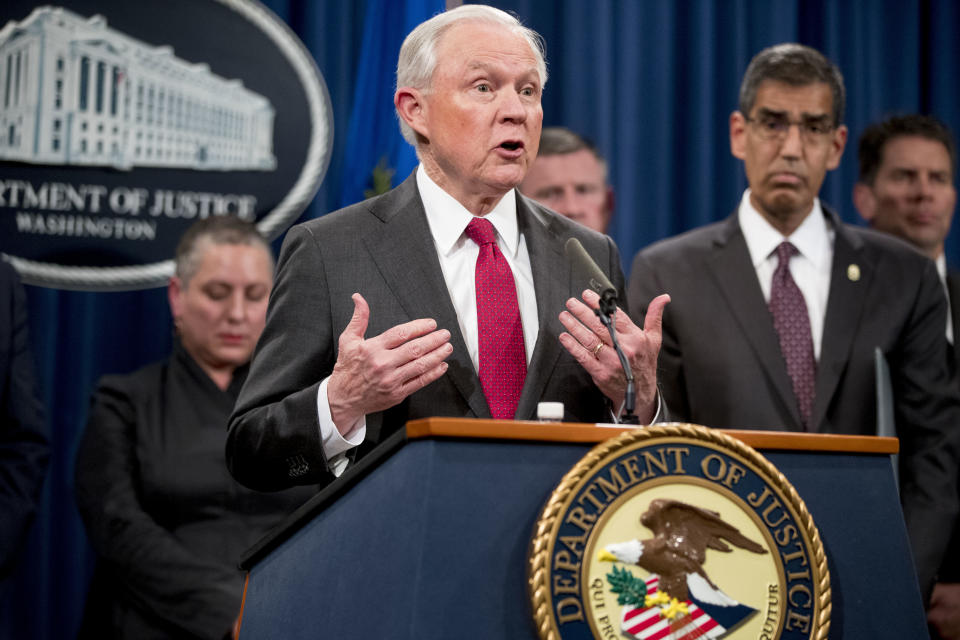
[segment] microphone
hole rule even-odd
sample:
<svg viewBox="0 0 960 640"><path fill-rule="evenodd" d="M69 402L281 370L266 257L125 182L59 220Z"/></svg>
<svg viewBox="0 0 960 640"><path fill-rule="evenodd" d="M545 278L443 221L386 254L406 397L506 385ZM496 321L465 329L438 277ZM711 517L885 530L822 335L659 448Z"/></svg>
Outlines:
<svg viewBox="0 0 960 640"><path fill-rule="evenodd" d="M639 424L639 418L634 414L636 399L635 383L630 365L618 342L613 322L619 294L607 277L585 250L578 239L571 237L565 242L565 253L571 264L571 278L577 278L572 282L583 282L600 297L599 308L594 312L607 329L610 335L613 347L618 356L626 378L626 388L623 411L619 422L629 424Z"/></svg>
<svg viewBox="0 0 960 640"><path fill-rule="evenodd" d="M565 253L572 266L572 276L575 282L582 282L590 289L597 293L600 298L601 310L607 315L612 318L615 312L618 299L618 293L606 276L589 255L577 238L570 237L565 244Z"/></svg>

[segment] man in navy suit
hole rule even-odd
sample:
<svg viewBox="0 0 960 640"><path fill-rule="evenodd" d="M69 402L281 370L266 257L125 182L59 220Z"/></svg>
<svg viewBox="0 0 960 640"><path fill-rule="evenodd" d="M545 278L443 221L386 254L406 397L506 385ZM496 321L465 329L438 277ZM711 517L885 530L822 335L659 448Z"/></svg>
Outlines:
<svg viewBox="0 0 960 640"><path fill-rule="evenodd" d="M944 242L949 231L956 203L955 170L955 142L947 126L932 116L909 114L890 118L867 127L861 135L858 148L859 176L853 192L854 202L861 215L873 228L896 236L908 242L935 262L938 274L947 294L949 313L945 329L950 363L956 377L960 363L960 273L947 269ZM933 636L944 640L960 638L960 528L955 524L947 555L939 571L928 614Z"/></svg>
<svg viewBox="0 0 960 640"><path fill-rule="evenodd" d="M515 190L535 157L542 124L541 92L547 77L540 38L503 11L480 5L464 5L422 23L407 37L400 51L394 102L405 138L416 147L421 166L391 192L290 229L282 249L264 330L230 423L226 455L232 472L244 485L263 490L327 482L411 419L433 416L535 418L539 400L563 401L567 421L612 421L624 399L626 382L608 333L593 313L599 302L593 292L580 298L584 284L572 285L563 251L567 238L577 238L622 294L624 279L612 239L574 223L520 195ZM643 331L620 311L615 326L637 380L637 416L648 423L657 413L656 365L660 313L668 298L654 300ZM514 327L485 332L480 326L479 244L467 231L492 224L495 263L508 267L510 314ZM493 412L490 381L481 381L485 361L483 343L508 338L526 372L521 385L513 385L516 403L506 414Z"/></svg>
<svg viewBox="0 0 960 640"><path fill-rule="evenodd" d="M641 250L634 262L628 291L635 319L643 318L643 306L657 294L668 290L673 301L663 317L663 345L659 360L663 392L672 417L716 427L872 435L876 433L875 348L880 347L891 369L895 421L900 442L901 498L922 593L928 597L958 509L956 482L956 427L960 422L960 400L950 387L944 333L946 306L933 262L889 235L844 224L817 197L826 173L839 165L848 134L843 122L844 90L841 72L819 52L802 45L783 44L762 51L750 62L740 89L739 109L729 117L730 143L733 155L743 161L749 188L731 217Z"/></svg>
<svg viewBox="0 0 960 640"><path fill-rule="evenodd" d="M29 525L33 518L46 470L48 458L48 441L45 433L43 405L38 395L34 361L29 347L25 293L16 273L8 263L0 261L0 596L4 580L9 577L15 567Z"/></svg>

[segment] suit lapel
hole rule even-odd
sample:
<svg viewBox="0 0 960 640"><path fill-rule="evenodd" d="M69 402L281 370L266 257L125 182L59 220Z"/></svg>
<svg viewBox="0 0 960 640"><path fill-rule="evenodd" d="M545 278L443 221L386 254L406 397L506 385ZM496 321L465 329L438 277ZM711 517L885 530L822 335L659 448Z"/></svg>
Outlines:
<svg viewBox="0 0 960 640"><path fill-rule="evenodd" d="M787 408L791 420L790 429L801 430L801 421L791 382L781 352L778 338L744 238L740 229L738 216L735 211L720 228L715 243L715 250L705 270L714 280L727 302L730 312L742 329L744 337L753 349L764 372L771 379L783 405Z"/></svg>
<svg viewBox="0 0 960 640"><path fill-rule="evenodd" d="M532 271L538 312L538 338L531 358L517 410L517 419L531 419L535 416L538 400L542 397L550 375L563 349L556 337L564 330L559 320L559 314L565 307L565 301L572 294L569 290L569 277L563 276L570 270L563 256L561 240L551 226L548 218L538 217L518 193L517 202L518 227L526 243Z"/></svg>
<svg viewBox="0 0 960 640"><path fill-rule="evenodd" d="M873 264L868 262L864 254L862 241L854 235L848 232L835 214L827 211L828 219L835 231L829 292L816 379L814 407L811 413L811 424L814 431L820 431L829 404L849 359L854 339L858 332L866 295L873 277Z"/></svg>
<svg viewBox="0 0 960 640"><path fill-rule="evenodd" d="M365 234L364 241L380 273L394 294L399 304L411 319L431 317L437 321L437 326L450 330L453 352L447 360L449 367L446 374L463 396L477 418L491 416L478 376L469 355L442 273L436 250L416 184L414 172L401 186L376 202L371 211L384 224L372 226L372 232Z"/></svg>

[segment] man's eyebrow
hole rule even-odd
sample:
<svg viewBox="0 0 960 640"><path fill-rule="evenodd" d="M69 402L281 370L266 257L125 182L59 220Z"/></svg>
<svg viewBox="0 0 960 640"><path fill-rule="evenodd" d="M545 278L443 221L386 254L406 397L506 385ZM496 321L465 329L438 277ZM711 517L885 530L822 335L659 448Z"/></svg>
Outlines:
<svg viewBox="0 0 960 640"><path fill-rule="evenodd" d="M490 72L496 72L499 67L495 64L481 60L471 60L466 64L465 71L468 72L480 71L485 73ZM535 79L539 82L539 71L536 66L532 66L518 74L521 76L529 76Z"/></svg>
<svg viewBox="0 0 960 640"><path fill-rule="evenodd" d="M562 188L557 185L549 185L536 190L536 195L541 197L545 197L550 195L554 195L562 192Z"/></svg>
<svg viewBox="0 0 960 640"><path fill-rule="evenodd" d="M789 116L788 112L780 110L780 111L770 109L762 106L758 111L758 117L777 118L787 119ZM830 115L826 113L811 114L807 113L802 113L801 116L802 120L806 122L826 120L830 119Z"/></svg>
<svg viewBox="0 0 960 640"><path fill-rule="evenodd" d="M778 111L770 109L765 107L761 107L758 111L758 117L765 117L786 118L788 115L786 111Z"/></svg>
<svg viewBox="0 0 960 640"><path fill-rule="evenodd" d="M467 63L466 68L468 71L473 70L485 70L489 68L489 64L479 60L472 60Z"/></svg>

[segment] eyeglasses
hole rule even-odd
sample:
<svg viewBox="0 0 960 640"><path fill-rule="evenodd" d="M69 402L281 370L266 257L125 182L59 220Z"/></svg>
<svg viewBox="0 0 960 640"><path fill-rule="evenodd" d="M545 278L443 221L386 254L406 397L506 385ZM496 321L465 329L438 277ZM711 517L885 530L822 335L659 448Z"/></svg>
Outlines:
<svg viewBox="0 0 960 640"><path fill-rule="evenodd" d="M822 120L798 121L792 121L785 117L774 115L761 115L755 119L744 115L745 121L755 125L757 133L762 139L770 141L783 141L788 135L791 126L797 125L802 141L806 144L814 145L823 143L834 129L834 125Z"/></svg>

